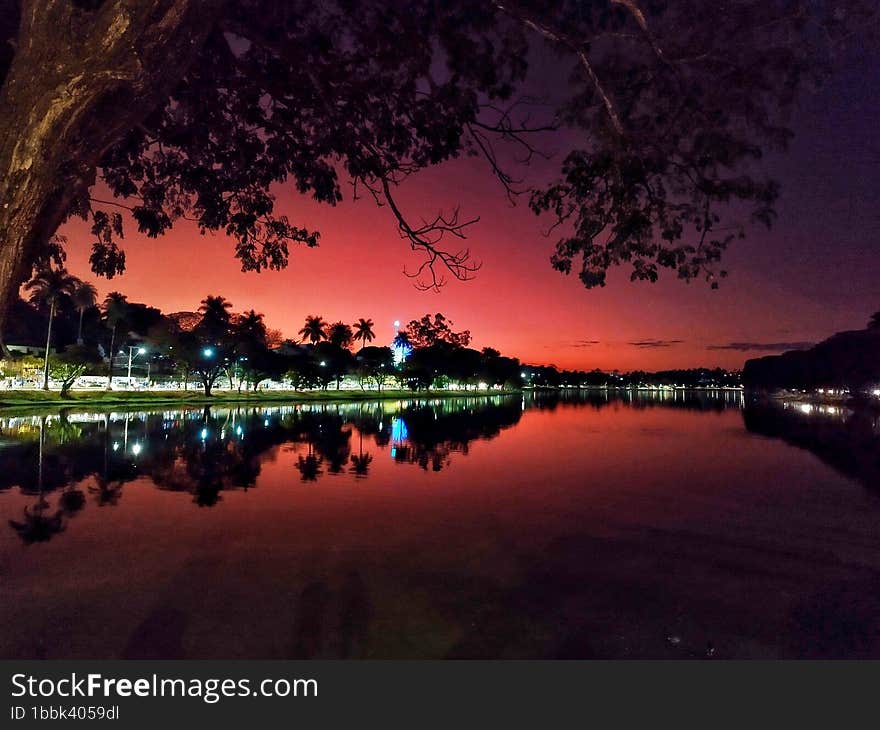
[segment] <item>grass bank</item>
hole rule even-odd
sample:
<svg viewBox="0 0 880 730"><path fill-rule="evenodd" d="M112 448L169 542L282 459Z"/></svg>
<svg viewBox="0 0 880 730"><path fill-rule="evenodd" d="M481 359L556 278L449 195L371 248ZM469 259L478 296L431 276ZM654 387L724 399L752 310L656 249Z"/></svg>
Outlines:
<svg viewBox="0 0 880 730"><path fill-rule="evenodd" d="M519 390L491 391L432 390L425 392L391 389L380 392L355 390L299 391L264 391L244 393L219 391L209 397L197 391L72 391L63 399L58 391L25 390L0 391L0 412L10 409L42 407L55 409L99 407L135 407L173 405L177 406L237 403L252 405L279 403L297 403L370 401L421 398L454 398L518 394Z"/></svg>

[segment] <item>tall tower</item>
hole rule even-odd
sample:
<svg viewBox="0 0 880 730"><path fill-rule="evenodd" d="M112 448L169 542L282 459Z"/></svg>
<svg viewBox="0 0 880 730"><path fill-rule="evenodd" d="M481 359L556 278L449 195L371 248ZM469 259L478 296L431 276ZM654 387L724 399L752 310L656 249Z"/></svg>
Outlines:
<svg viewBox="0 0 880 730"><path fill-rule="evenodd" d="M400 321L396 319L393 323L395 334L391 344L391 348L393 353L394 364L399 365L411 354L412 348L406 340L401 341L400 336Z"/></svg>

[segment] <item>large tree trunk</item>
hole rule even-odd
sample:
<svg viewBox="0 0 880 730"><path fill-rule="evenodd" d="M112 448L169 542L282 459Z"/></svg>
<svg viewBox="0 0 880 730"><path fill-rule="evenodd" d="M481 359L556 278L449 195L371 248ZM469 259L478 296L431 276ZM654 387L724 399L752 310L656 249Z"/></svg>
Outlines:
<svg viewBox="0 0 880 730"><path fill-rule="evenodd" d="M191 63L211 28L210 20L221 0L106 0L94 10L83 9L87 4L61 0L22 0L21 21L14 59L0 91L0 331L4 324L8 303L29 274L34 260L68 214L72 201L93 185L101 156L165 100Z"/></svg>

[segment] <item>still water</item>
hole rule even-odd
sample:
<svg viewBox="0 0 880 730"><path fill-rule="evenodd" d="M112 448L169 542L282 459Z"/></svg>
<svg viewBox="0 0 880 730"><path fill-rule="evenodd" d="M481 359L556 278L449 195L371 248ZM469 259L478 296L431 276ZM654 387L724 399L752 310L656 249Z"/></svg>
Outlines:
<svg viewBox="0 0 880 730"><path fill-rule="evenodd" d="M599 394L452 399L330 405L134 412L0 415L0 658L309 658L880 657L880 423L877 416L833 408L749 404L738 394L617 397Z"/></svg>

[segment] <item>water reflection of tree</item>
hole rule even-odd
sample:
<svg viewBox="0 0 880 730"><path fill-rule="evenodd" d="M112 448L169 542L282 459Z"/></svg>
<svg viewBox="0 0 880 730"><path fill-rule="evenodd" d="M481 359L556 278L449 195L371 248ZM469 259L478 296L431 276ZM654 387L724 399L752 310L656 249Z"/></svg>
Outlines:
<svg viewBox="0 0 880 730"><path fill-rule="evenodd" d="M838 408L824 408L820 406L800 406L793 404L788 407L772 403L749 403L743 412L744 425L750 432L781 439L787 443L809 451L838 471L873 490L880 490L880 415L864 410L849 411Z"/></svg>
<svg viewBox="0 0 880 730"><path fill-rule="evenodd" d="M351 455L351 473L357 478L365 478L368 476L370 464L372 463L374 457L369 453L365 453L363 449L363 440L364 434L359 428L358 433L359 446L357 455Z"/></svg>
<svg viewBox="0 0 880 730"><path fill-rule="evenodd" d="M487 440L495 437L504 429L514 425L520 420L522 412L521 402L517 397L487 400L459 399L448 401L438 401L432 404L415 404L402 409L399 416L406 424L406 439L393 445L392 455L396 462L415 464L425 470L438 471L449 465L452 453L467 454L471 443L476 440Z"/></svg>
<svg viewBox="0 0 880 730"><path fill-rule="evenodd" d="M42 417L39 422L36 477L36 501L34 505L23 509L23 521L9 520L9 525L18 535L25 544L30 544L49 541L52 537L65 529L63 518L63 512L60 508L54 512L49 511L50 505L44 497L44 451L47 427L46 422L46 417Z"/></svg>
<svg viewBox="0 0 880 730"><path fill-rule="evenodd" d="M729 409L742 409L742 395L740 391L696 390L681 389L673 390L640 390L611 388L583 390L575 389L529 391L524 396L524 404L527 408L552 411L561 406L588 408L595 410L625 406L638 411L660 408L706 412L719 412Z"/></svg>

